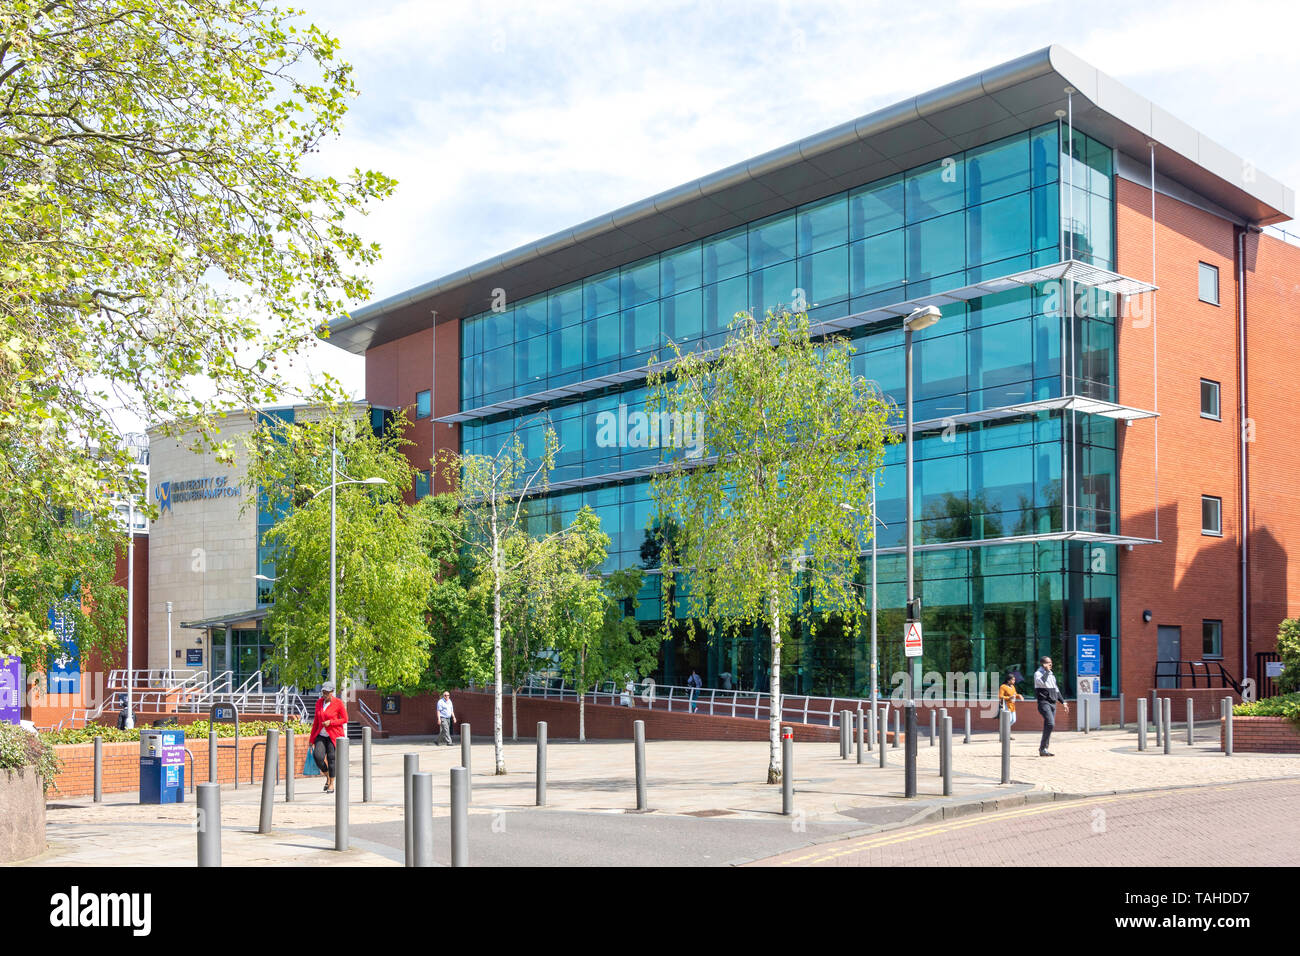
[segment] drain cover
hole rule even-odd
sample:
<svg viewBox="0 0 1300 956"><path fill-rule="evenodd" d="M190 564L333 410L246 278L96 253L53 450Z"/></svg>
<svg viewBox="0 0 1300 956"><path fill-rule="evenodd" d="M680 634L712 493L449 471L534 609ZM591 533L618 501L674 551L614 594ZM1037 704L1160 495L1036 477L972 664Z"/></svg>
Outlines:
<svg viewBox="0 0 1300 956"><path fill-rule="evenodd" d="M688 811L683 814L695 817L715 817L732 814L733 811L722 809L708 809L710 810Z"/></svg>

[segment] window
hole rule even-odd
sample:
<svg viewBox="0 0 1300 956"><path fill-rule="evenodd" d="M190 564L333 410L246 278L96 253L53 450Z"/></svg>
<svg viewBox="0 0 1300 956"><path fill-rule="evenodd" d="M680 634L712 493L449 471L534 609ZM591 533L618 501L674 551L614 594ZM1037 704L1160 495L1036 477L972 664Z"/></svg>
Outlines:
<svg viewBox="0 0 1300 956"><path fill-rule="evenodd" d="M1200 398L1201 406L1200 411L1201 417L1217 420L1221 420L1220 403L1220 383L1209 380L1200 379Z"/></svg>
<svg viewBox="0 0 1300 956"><path fill-rule="evenodd" d="M1203 625L1203 643L1202 654L1203 658L1222 658L1222 621L1212 620L1204 620Z"/></svg>
<svg viewBox="0 0 1300 956"><path fill-rule="evenodd" d="M1213 496L1202 496L1202 534L1207 535L1222 536L1221 520L1221 499Z"/></svg>
<svg viewBox="0 0 1300 956"><path fill-rule="evenodd" d="M1199 263L1198 291L1200 300L1212 304L1219 305L1219 273L1217 267L1203 263Z"/></svg>
<svg viewBox="0 0 1300 956"><path fill-rule="evenodd" d="M425 390L417 393L416 400L416 418L419 419L430 417L431 413L431 390Z"/></svg>
<svg viewBox="0 0 1300 956"><path fill-rule="evenodd" d="M421 470L416 473L415 478L415 496L417 500L430 494L431 473L430 470Z"/></svg>

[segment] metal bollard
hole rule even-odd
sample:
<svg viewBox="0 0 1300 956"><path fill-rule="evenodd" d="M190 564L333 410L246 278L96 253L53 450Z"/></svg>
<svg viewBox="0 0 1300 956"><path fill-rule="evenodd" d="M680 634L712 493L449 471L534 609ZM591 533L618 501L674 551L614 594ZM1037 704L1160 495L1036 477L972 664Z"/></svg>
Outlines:
<svg viewBox="0 0 1300 956"><path fill-rule="evenodd" d="M102 802L103 797L102 782L103 756L103 737L96 735L94 739L94 764L93 801L97 803Z"/></svg>
<svg viewBox="0 0 1300 956"><path fill-rule="evenodd" d="M1010 774L1011 761L1010 744L1010 712L1002 709L999 713L999 732L1001 748L1001 784L1007 784L1011 783Z"/></svg>
<svg viewBox="0 0 1300 956"><path fill-rule="evenodd" d="M469 781L469 769L465 767L453 767L450 771L450 831L451 865L455 867L464 867L469 865L468 849L468 807L470 798Z"/></svg>
<svg viewBox="0 0 1300 956"><path fill-rule="evenodd" d="M546 802L547 766L547 742L548 726L546 722L537 722L536 790L536 806L545 806Z"/></svg>
<svg viewBox="0 0 1300 956"><path fill-rule="evenodd" d="M415 774L419 772L419 753L405 753L403 763L404 791L404 865L408 867L414 867L416 854L413 829L414 811L413 779Z"/></svg>
<svg viewBox="0 0 1300 956"><path fill-rule="evenodd" d="M407 824L412 833L413 861L408 856L408 864L417 867L433 867L432 800L432 774L428 772L417 772L412 777L412 798L406 812Z"/></svg>
<svg viewBox="0 0 1300 956"><path fill-rule="evenodd" d="M929 746L933 747L936 743L937 729L937 712L931 707L930 710Z"/></svg>
<svg viewBox="0 0 1300 956"><path fill-rule="evenodd" d="M461 747L461 765L465 770L466 800L472 800L471 760L472 732L470 723L460 723Z"/></svg>
<svg viewBox="0 0 1300 956"><path fill-rule="evenodd" d="M643 720L636 720L633 725L634 737L636 792L637 809L643 811L648 809L648 804L645 774L645 725Z"/></svg>
<svg viewBox="0 0 1300 956"><path fill-rule="evenodd" d="M886 736L888 720L888 709L883 707L877 726L878 737L879 767L883 769L886 765L887 754L886 741Z"/></svg>
<svg viewBox="0 0 1300 956"><path fill-rule="evenodd" d="M894 729L893 748L897 749L901 746L902 730L901 724L902 722L902 708L894 708Z"/></svg>
<svg viewBox="0 0 1300 956"><path fill-rule="evenodd" d="M343 735L336 743L336 766L335 789L336 818L335 822L336 832L336 850L345 851L349 849L349 786L350 782L349 765L349 739Z"/></svg>
<svg viewBox="0 0 1300 956"><path fill-rule="evenodd" d="M782 727L782 815L791 816L793 812L793 738L792 727Z"/></svg>
<svg viewBox="0 0 1300 956"><path fill-rule="evenodd" d="M1224 751L1226 756L1231 757L1233 754L1233 724L1234 708L1230 697L1224 697L1225 708Z"/></svg>
<svg viewBox="0 0 1300 956"><path fill-rule="evenodd" d="M860 708L856 713L856 761L860 766L864 761L864 713Z"/></svg>
<svg viewBox="0 0 1300 956"><path fill-rule="evenodd" d="M839 722L840 752L841 759L847 759L849 750L849 717L850 711L841 709Z"/></svg>
<svg viewBox="0 0 1300 956"><path fill-rule="evenodd" d="M917 730L916 707L914 703L910 702L905 706L906 716L905 780L905 798L912 798L916 796L917 788L916 762L917 758Z"/></svg>
<svg viewBox="0 0 1300 956"><path fill-rule="evenodd" d="M1152 690L1152 707L1151 714L1153 723L1155 727L1155 744L1158 749L1161 745L1163 736L1163 731L1162 724L1163 720L1162 713L1162 706L1156 690Z"/></svg>
<svg viewBox="0 0 1300 956"><path fill-rule="evenodd" d="M1186 726L1187 744L1190 746L1194 745L1194 704L1193 699L1188 698L1186 702Z"/></svg>
<svg viewBox="0 0 1300 956"><path fill-rule="evenodd" d="M942 727L942 738L940 751L941 761L943 768L943 796L952 796L952 720L951 716L944 716Z"/></svg>
<svg viewBox="0 0 1300 956"><path fill-rule="evenodd" d="M964 714L964 719L965 723L964 730L964 737L963 744L970 744L972 726L972 718L969 704L965 707Z"/></svg>
<svg viewBox="0 0 1300 956"><path fill-rule="evenodd" d="M215 730L210 730L209 735L209 783L218 783L218 752L217 735Z"/></svg>
<svg viewBox="0 0 1300 956"><path fill-rule="evenodd" d="M1125 703L1125 695L1122 691L1119 696L1119 730L1126 730Z"/></svg>
<svg viewBox="0 0 1300 956"><path fill-rule="evenodd" d="M1089 699L1085 698L1080 701L1081 715L1083 726L1083 730L1085 734L1090 733L1090 703Z"/></svg>
<svg viewBox="0 0 1300 956"><path fill-rule="evenodd" d="M1163 698L1162 703L1161 728L1163 752L1166 755L1171 753L1172 707L1172 702L1171 698Z"/></svg>
<svg viewBox="0 0 1300 956"><path fill-rule="evenodd" d="M267 730L258 832L265 834L272 832L272 822L275 788L278 778L279 731L276 727Z"/></svg>
<svg viewBox="0 0 1300 956"><path fill-rule="evenodd" d="M874 703L868 707L868 723L866 739L867 741L867 750L870 752L874 747L874 743L876 735L877 713Z"/></svg>
<svg viewBox="0 0 1300 956"><path fill-rule="evenodd" d="M219 784L211 782L197 784L197 866L202 867L221 867L221 794Z"/></svg>
<svg viewBox="0 0 1300 956"><path fill-rule="evenodd" d="M1147 721L1147 700L1143 697L1137 700L1137 722L1138 744L1138 751L1141 752L1147 750L1147 734L1148 730Z"/></svg>
<svg viewBox="0 0 1300 956"><path fill-rule="evenodd" d="M362 730L363 760L363 802L371 802L372 794L372 729L366 725Z"/></svg>
<svg viewBox="0 0 1300 956"><path fill-rule="evenodd" d="M296 770L295 749L295 732L290 726L286 732L286 787L285 798L286 802L293 802L295 795Z"/></svg>

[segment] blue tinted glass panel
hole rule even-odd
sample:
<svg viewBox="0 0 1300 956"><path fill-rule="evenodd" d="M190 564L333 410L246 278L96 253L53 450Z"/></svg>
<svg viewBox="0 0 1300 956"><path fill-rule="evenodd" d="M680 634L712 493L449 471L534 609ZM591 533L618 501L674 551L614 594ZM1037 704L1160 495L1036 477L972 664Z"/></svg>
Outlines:
<svg viewBox="0 0 1300 956"><path fill-rule="evenodd" d="M907 281L914 282L949 274L962 270L965 263L965 213L959 212L908 226L906 232Z"/></svg>
<svg viewBox="0 0 1300 956"><path fill-rule="evenodd" d="M801 207L797 214L797 244L799 255L804 256L845 244L848 238L848 202L845 193L834 197Z"/></svg>
<svg viewBox="0 0 1300 956"><path fill-rule="evenodd" d="M548 304L546 296L535 296L515 304L515 335L517 341L532 338L546 333L548 325Z"/></svg>
<svg viewBox="0 0 1300 956"><path fill-rule="evenodd" d="M665 338L680 343L692 341L702 334L702 294L698 289L676 295L663 301L662 308L662 325Z"/></svg>
<svg viewBox="0 0 1300 956"><path fill-rule="evenodd" d="M513 343L514 339L514 309L507 309L498 313L490 313L486 316L483 327L483 351L487 352Z"/></svg>
<svg viewBox="0 0 1300 956"><path fill-rule="evenodd" d="M850 245L851 283L851 295L861 295L898 287L903 283L905 268L905 231L901 229L868 238Z"/></svg>
<svg viewBox="0 0 1300 956"><path fill-rule="evenodd" d="M855 240L900 228L904 225L904 188L902 176L898 175L854 190L849 193L849 239Z"/></svg>
<svg viewBox="0 0 1300 956"><path fill-rule="evenodd" d="M949 157L905 173L904 183L906 220L909 224L954 212L963 207L965 186L964 163L960 158Z"/></svg>
<svg viewBox="0 0 1300 956"><path fill-rule="evenodd" d="M848 246L840 246L799 259L799 285L804 291L804 297L809 307L839 301L849 295Z"/></svg>
<svg viewBox="0 0 1300 956"><path fill-rule="evenodd" d="M796 268L792 261L751 273L751 286L748 307L761 314L792 302L795 285Z"/></svg>
<svg viewBox="0 0 1300 956"><path fill-rule="evenodd" d="M746 228L742 226L702 242L703 283L711 283L741 275L746 271L748 254L748 238Z"/></svg>
<svg viewBox="0 0 1300 956"><path fill-rule="evenodd" d="M621 272L621 307L626 309L659 299L659 263L656 257L632 266L624 267Z"/></svg>
<svg viewBox="0 0 1300 956"><path fill-rule="evenodd" d="M656 301L623 312L623 350L628 353L640 354L654 351L659 347L661 339L660 320L660 304Z"/></svg>
<svg viewBox="0 0 1300 956"><path fill-rule="evenodd" d="M966 211L967 231L967 261L970 267L1026 254L1030 249L1031 222L1030 213L1030 193L1021 193L970 208Z"/></svg>
<svg viewBox="0 0 1300 956"><path fill-rule="evenodd" d="M618 270L611 270L601 275L583 281L583 297L584 321L592 319L615 311L619 308L620 294Z"/></svg>
<svg viewBox="0 0 1300 956"><path fill-rule="evenodd" d="M550 369L552 373L572 371L580 369L583 363L583 330L581 326L572 326L550 334L549 339L551 354Z"/></svg>
<svg viewBox="0 0 1300 956"><path fill-rule="evenodd" d="M603 362L618 358L621 350L620 331L621 320L618 314L600 318L593 322L583 324L586 335L586 347L585 362L589 365Z"/></svg>
<svg viewBox="0 0 1300 956"><path fill-rule="evenodd" d="M1058 180L1060 151L1057 124L1053 123L1030 133L1031 184L1036 187L1054 183Z"/></svg>
<svg viewBox="0 0 1300 956"><path fill-rule="evenodd" d="M967 186L967 205L976 205L1026 190L1031 186L1031 153L1028 133L1008 138L968 152L966 162Z"/></svg>
<svg viewBox="0 0 1300 956"><path fill-rule="evenodd" d="M661 290L663 295L667 296L699 287L701 283L702 271L701 244L697 242L664 254L661 258Z"/></svg>
<svg viewBox="0 0 1300 956"><path fill-rule="evenodd" d="M747 310L747 283L744 275L713 285L705 286L703 293L703 305L704 333L710 333L724 331L732 324L735 314Z"/></svg>
<svg viewBox="0 0 1300 956"><path fill-rule="evenodd" d="M795 217L792 212L760 221L749 228L748 241L749 245L748 256L749 270L754 271L794 258L796 249Z"/></svg>
<svg viewBox="0 0 1300 956"><path fill-rule="evenodd" d="M548 296L549 322L549 328L553 330L572 325L582 321L582 311L583 291L581 285L576 284L552 293Z"/></svg>
<svg viewBox="0 0 1300 956"><path fill-rule="evenodd" d="M428 389L417 393L416 400L416 417L419 419L430 417L431 413L431 393Z"/></svg>

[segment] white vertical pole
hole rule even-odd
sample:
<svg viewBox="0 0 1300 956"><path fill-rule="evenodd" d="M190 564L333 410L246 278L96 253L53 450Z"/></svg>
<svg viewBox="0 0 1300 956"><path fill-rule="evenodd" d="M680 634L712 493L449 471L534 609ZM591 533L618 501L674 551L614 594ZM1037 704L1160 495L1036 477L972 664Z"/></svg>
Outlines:
<svg viewBox="0 0 1300 956"><path fill-rule="evenodd" d="M167 622L167 656L166 675L170 679L173 668L172 624L173 601L166 602Z"/></svg>
<svg viewBox="0 0 1300 956"><path fill-rule="evenodd" d="M129 729L134 728L134 715L132 703L134 679L133 672L134 574L134 493L128 492L128 602L127 625L127 684L125 728Z"/></svg>
<svg viewBox="0 0 1300 956"><path fill-rule="evenodd" d="M337 483L335 434L332 430L331 440L330 537L330 580L329 603L329 681L336 682L336 491ZM340 692L335 682L335 693Z"/></svg>

